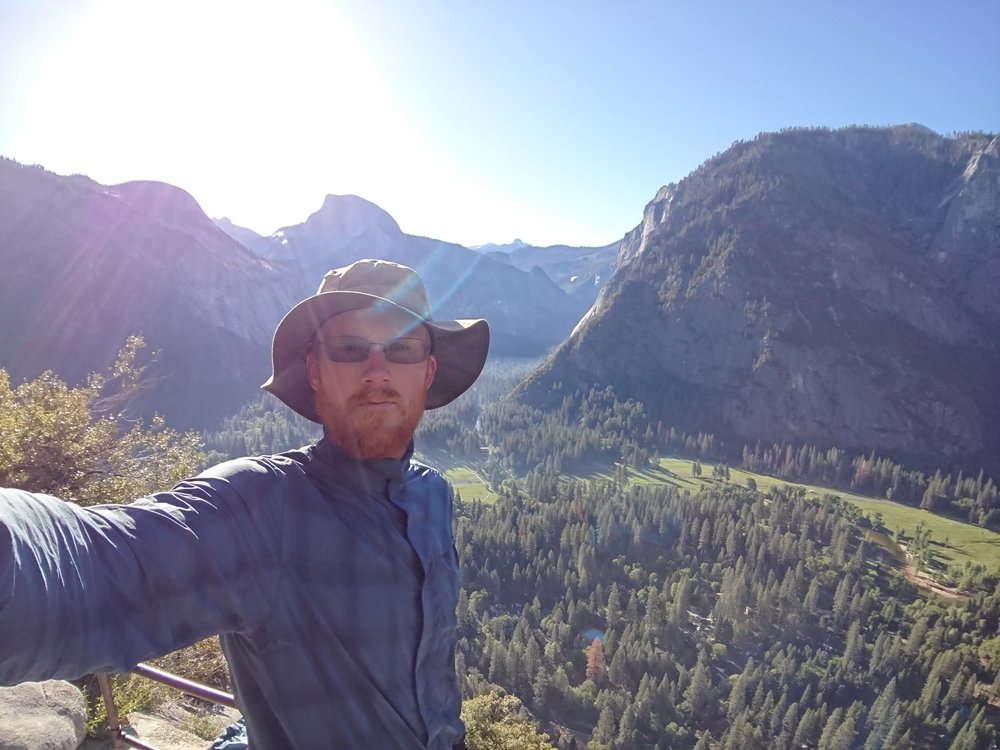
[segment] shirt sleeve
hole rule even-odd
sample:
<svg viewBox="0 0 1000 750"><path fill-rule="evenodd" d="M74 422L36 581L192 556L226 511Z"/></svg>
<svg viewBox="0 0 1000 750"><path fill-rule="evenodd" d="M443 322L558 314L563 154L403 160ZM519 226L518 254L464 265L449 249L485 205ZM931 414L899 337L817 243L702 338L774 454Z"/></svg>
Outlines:
<svg viewBox="0 0 1000 750"><path fill-rule="evenodd" d="M127 671L140 661L170 652L217 633L251 631L262 621L274 600L281 566L281 502L272 489L274 467L230 461L228 468L182 483L169 492L155 494L129 505L111 505L82 508L50 496L15 490L0 490L0 684L55 678L71 679L99 671Z"/></svg>

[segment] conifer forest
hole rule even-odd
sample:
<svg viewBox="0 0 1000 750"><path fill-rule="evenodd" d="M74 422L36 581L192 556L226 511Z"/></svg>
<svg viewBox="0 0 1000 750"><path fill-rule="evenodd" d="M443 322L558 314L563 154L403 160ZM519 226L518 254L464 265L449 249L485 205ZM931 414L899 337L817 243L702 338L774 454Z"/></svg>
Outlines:
<svg viewBox="0 0 1000 750"><path fill-rule="evenodd" d="M434 465L470 467L490 487L490 499L465 499L456 491L454 538L462 569L456 659L472 750L555 747L563 750L772 749L860 750L905 749L985 750L995 748L1000 700L1000 570L971 559L960 570L926 567L925 577L949 584L935 589L903 573L892 553L904 540L835 492L836 488L857 490L988 529L996 526L998 500L994 479L980 473L909 468L874 454L853 457L836 448L785 445L728 447L710 434L689 435L646 419L642 403L619 401L609 389L566 396L557 412L544 413L505 398L526 365L490 368L467 400L427 413L416 441L422 457ZM123 439L98 406L108 403L100 378L76 390L48 376L14 389L0 376L0 414L9 423L7 456L22 455L39 440L63 446L74 476L129 474L130 457L110 450L118 439L156 460L135 481L162 484L175 472L244 453L271 452L317 439L317 428L260 399L212 433L199 436L134 425ZM3 460L0 474L87 504L91 491L39 466ZM694 477L711 458L718 462L693 490L638 479L665 455L688 455ZM725 460L765 478L808 480L833 489L822 494L779 482L760 490L754 480L735 481ZM936 540L931 527L920 525L905 538L914 567L932 558ZM101 490L114 496L141 492L144 484L117 484ZM138 378L126 351L121 370ZM227 687L222 676L191 675Z"/></svg>
<svg viewBox="0 0 1000 750"><path fill-rule="evenodd" d="M492 369L468 400L426 414L417 445L431 464L456 460L475 467L499 497L494 503L458 498L455 540L462 567L457 668L465 700L497 692L518 698L521 711L557 749L627 750L676 748L866 750L905 748L994 748L1000 685L1000 578L997 571L971 563L955 596L937 596L917 587L897 570L885 549L872 541L873 521L833 492L821 496L790 487L762 491L728 481L721 465L709 485L697 492L633 482L630 474L666 454L711 458L785 479L808 480L897 500L994 528L998 504L996 486L988 476L912 469L877 456L850 456L838 449L788 445L728 447L710 434L686 434L646 419L640 403L619 401L609 389L565 396L561 410L545 413L504 398L520 369ZM255 449L254 441L311 439L308 426L276 420L266 401L242 415L238 448ZM587 475L594 465L615 466L612 475ZM208 441L225 453L225 433Z"/></svg>

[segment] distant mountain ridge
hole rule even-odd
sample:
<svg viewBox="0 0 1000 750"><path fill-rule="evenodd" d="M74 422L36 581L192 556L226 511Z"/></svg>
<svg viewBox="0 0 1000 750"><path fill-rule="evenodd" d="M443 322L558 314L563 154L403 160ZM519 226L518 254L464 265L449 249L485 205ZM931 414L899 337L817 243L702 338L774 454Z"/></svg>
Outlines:
<svg viewBox="0 0 1000 750"><path fill-rule="evenodd" d="M132 405L137 414L163 413L174 427L212 427L251 400L270 371L270 339L280 318L299 300L314 293L326 271L364 257L384 257L416 267L424 276L435 300L435 317L487 317L492 324L494 354L539 356L565 338L586 308L541 273L529 273L491 260L458 245L403 234L389 214L357 196L328 196L320 209L303 222L264 238L224 220L214 224L187 191L164 183L141 181L106 187L82 176L66 177L0 157L0 321L0 366L8 370L15 384L49 369L72 383L108 366L130 333L143 334L150 352L158 352L151 388Z"/></svg>
<svg viewBox="0 0 1000 750"><path fill-rule="evenodd" d="M470 249L486 254L494 252L498 252L508 254L512 252L529 246L517 237L514 240L508 243L489 243L482 245L478 245L470 246Z"/></svg>
<svg viewBox="0 0 1000 750"><path fill-rule="evenodd" d="M1000 464L1000 138L982 133L945 138L917 125L889 128L803 129L762 135L713 158L681 182L664 187L646 207L642 222L623 240L615 272L597 302L571 336L520 389L517 397L532 404L556 406L560 397L553 387L613 386L620 397L639 398L667 424L713 431L733 442L763 440L835 445L863 452L873 449L935 465L960 462Z"/></svg>
<svg viewBox="0 0 1000 750"><path fill-rule="evenodd" d="M616 266L621 241L599 247L577 247L562 245L542 247L529 245L518 239L506 245L485 245L472 248L500 262L509 264L524 271L530 271L538 267L561 288L587 307L591 306Z"/></svg>
<svg viewBox="0 0 1000 750"><path fill-rule="evenodd" d="M281 228L257 247L260 254L271 261L288 264L303 296L314 293L326 271L369 256L404 263L419 271L433 300L435 318L488 318L491 326L491 352L499 356L537 356L558 345L568 334L590 304L569 295L543 273L524 270L495 261L458 244L403 233L393 218L377 205L354 195L327 195L321 207L303 223Z"/></svg>

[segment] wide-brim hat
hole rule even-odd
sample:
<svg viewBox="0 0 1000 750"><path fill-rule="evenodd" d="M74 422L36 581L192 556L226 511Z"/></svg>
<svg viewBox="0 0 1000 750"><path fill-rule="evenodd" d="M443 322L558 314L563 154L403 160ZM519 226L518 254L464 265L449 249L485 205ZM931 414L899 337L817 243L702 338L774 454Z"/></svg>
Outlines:
<svg viewBox="0 0 1000 750"><path fill-rule="evenodd" d="M365 259L327 273L317 293L295 305L278 324L272 342L272 375L261 387L273 394L293 410L314 422L321 421L315 408L313 391L307 376L306 356L317 330L327 319L344 312L378 306L401 310L424 324L430 332L432 353L437 361L436 374L427 394L426 409L434 409L450 403L470 387L482 371L488 352L490 335L487 321L480 319L432 320L430 302L424 283L413 269L390 261Z"/></svg>

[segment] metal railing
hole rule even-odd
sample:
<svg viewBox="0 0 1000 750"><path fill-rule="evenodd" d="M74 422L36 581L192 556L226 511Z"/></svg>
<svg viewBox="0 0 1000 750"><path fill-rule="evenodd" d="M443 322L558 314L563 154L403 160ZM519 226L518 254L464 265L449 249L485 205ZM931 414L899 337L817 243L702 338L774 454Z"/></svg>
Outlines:
<svg viewBox="0 0 1000 750"><path fill-rule="evenodd" d="M237 708L234 696L229 693L186 679L141 662L132 673L171 687L206 701L231 708ZM126 734L122 728L112 692L110 676L106 673L100 673L96 675L106 709L108 723L112 738L112 744L115 750L123 750L127 747L139 748L141 750L157 750L156 748L131 735Z"/></svg>

